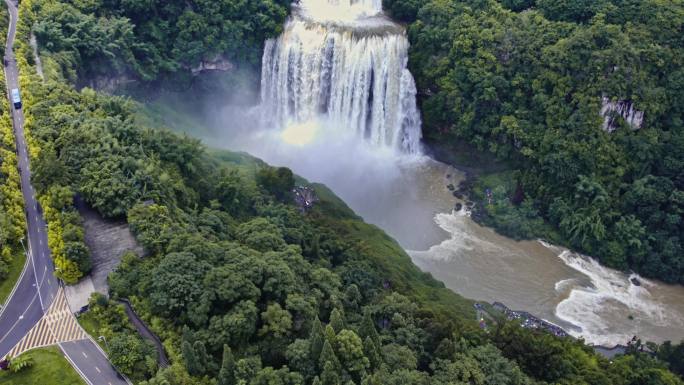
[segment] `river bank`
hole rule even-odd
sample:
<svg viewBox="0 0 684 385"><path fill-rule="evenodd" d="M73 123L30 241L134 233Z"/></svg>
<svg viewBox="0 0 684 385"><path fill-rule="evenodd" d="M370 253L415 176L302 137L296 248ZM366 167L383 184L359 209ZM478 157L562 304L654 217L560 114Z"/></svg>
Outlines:
<svg viewBox="0 0 684 385"><path fill-rule="evenodd" d="M491 304L474 303L474 307L478 313L477 313L481 328L487 329L488 327L485 317L490 320L496 323L504 319L510 321L514 321L519 322L521 327L534 330L544 330L560 338L575 338L559 326L537 317L529 312L512 310L505 305L499 302L495 302ZM636 342L636 337L633 337L626 345L620 344L613 346L589 345L597 352L610 360L617 355L625 353L630 346Z"/></svg>
<svg viewBox="0 0 684 385"><path fill-rule="evenodd" d="M489 303L499 301L515 309L522 309L562 327L572 334L596 345L620 345L635 335L656 342L684 339L684 289L656 283L632 287L627 276L575 258L565 260L562 249L550 249L536 240L514 240L474 221L469 210L455 210L457 203L468 203L465 199L458 200L447 186L452 183L454 190L465 180L473 180L504 169L502 165L479 157L476 162L446 164L447 158L435 156L435 149L427 146L424 152L431 156L402 156L361 143L352 135L323 126L314 126L310 142L299 144L288 143L280 130L265 128L255 129L251 122L258 118L256 110L233 105L229 100L216 99L200 108L189 108L180 96L171 95L146 106L140 115L143 120L167 124L175 130L198 138L212 147L246 151L274 165L286 166L309 180L326 184L366 221L377 225L398 241L422 270L430 273L452 290L468 298ZM486 166L478 168L477 162Z"/></svg>
<svg viewBox="0 0 684 385"><path fill-rule="evenodd" d="M463 284L471 285L467 280L453 286L454 290L473 298L489 298L488 302L501 301L542 316L546 319L562 325L572 336L585 338L591 345L604 345L607 350L623 345L635 335L644 340L662 342L669 339L677 342L684 337L681 331L676 333L677 325L683 325L684 306L676 299L684 296L684 287L645 279L631 272L620 272L601 265L594 259L558 246L566 243L552 227L539 219L518 215L520 210L511 203L519 187L510 170L515 165L499 162L465 144L453 145L443 144L429 139L425 142L426 152L441 162L445 162L464 173L465 181L453 192L461 196L464 202L472 201L472 210L452 216L442 216L435 219L452 233L452 239L427 252L417 252L412 255L429 260L422 264L449 285L449 280L460 280L453 274L443 272L449 268L443 260L462 261L466 260L479 270L497 267L496 275L503 281L517 276L519 280L528 279L537 281L539 290L552 290L548 297L540 292L527 294L543 300L539 303L530 302L525 298L511 298L506 291L499 297L493 295L495 290L483 292L479 290L464 292ZM529 259L520 253L533 253L532 263L549 262L546 272L540 268L538 274L528 274L523 269L538 271L534 265L515 267L516 271L506 271L513 262L492 253L482 252L482 257L489 254L491 259L486 263L463 257L462 253L472 253L480 250L472 245L494 239L496 245L509 245L503 252L520 261ZM544 278L552 274L558 261L571 270L558 273L559 281L544 283ZM486 284L501 288L507 285L480 276ZM522 294L527 284L510 282L510 287L517 287L517 292ZM546 251L533 247L530 243L542 244ZM543 256L549 251L556 257L552 259ZM533 206L526 207L523 203L521 209L535 210ZM538 242L539 237L549 242ZM478 225L468 223L470 219Z"/></svg>

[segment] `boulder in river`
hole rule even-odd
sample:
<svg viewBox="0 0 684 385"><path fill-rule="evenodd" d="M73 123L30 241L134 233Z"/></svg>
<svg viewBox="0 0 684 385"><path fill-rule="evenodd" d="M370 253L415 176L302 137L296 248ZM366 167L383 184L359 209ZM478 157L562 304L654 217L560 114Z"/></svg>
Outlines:
<svg viewBox="0 0 684 385"><path fill-rule="evenodd" d="M463 194L459 191L457 190L452 192L452 195L458 199L463 199Z"/></svg>
<svg viewBox="0 0 684 385"><path fill-rule="evenodd" d="M463 207L462 203L458 202L457 201L454 208L456 212L461 211L462 207Z"/></svg>
<svg viewBox="0 0 684 385"><path fill-rule="evenodd" d="M636 286L641 286L641 282L635 277L633 277L629 280Z"/></svg>
<svg viewBox="0 0 684 385"><path fill-rule="evenodd" d="M454 185L450 183L450 184L447 185L447 189L451 191L454 191L455 190L455 186Z"/></svg>

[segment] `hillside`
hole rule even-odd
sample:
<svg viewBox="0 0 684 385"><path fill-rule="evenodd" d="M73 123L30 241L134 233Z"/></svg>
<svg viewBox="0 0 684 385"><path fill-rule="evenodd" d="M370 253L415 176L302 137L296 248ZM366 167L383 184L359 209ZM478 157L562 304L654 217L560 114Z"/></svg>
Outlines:
<svg viewBox="0 0 684 385"><path fill-rule="evenodd" d="M246 154L207 150L198 140L174 134L162 127L142 125L136 117L137 106L129 98L110 96L89 88L75 89L79 77L97 62L85 54L92 46L59 46L74 41L63 36L87 36L83 41L101 41L108 27L125 25L125 19L109 16L129 2L26 0L21 2L17 50L34 184L48 223L49 242L61 279L72 284L90 270L91 264L79 217L72 203L77 194L104 217L125 219L149 256L126 255L118 269L108 278L112 297L127 298L164 343L172 366L158 371L155 352L130 330L120 307L103 297L92 298L90 325L107 337L110 360L137 383L149 385L226 384L346 384L493 384L682 384L681 379L667 369L667 363L635 350L609 361L597 355L581 341L555 337L543 331L532 331L501 321L484 330L475 323L472 302L453 293L431 277L421 272L394 240L379 229L363 222L333 193L321 185L312 185L319 200L308 210L302 210L293 201L292 188L304 182L286 168L274 168ZM45 80L36 74L28 36L33 29L44 56ZM173 26L181 36L194 30L179 22ZM218 19L232 20L226 10L217 9ZM243 2L267 7L271 1Z"/></svg>
<svg viewBox="0 0 684 385"><path fill-rule="evenodd" d="M411 43L410 66L417 83L427 142L456 152L465 146L471 151L484 152L508 165L508 171L490 178L475 189L473 197L484 202L486 188L492 191L492 204L483 205L483 222L514 238L548 238L595 257L608 266L623 270L632 269L643 275L674 283L684 283L684 170L684 111L680 102L684 96L684 4L680 1L583 0L553 1L542 0L462 1L426 0L384 0L385 8L396 18L406 22Z"/></svg>

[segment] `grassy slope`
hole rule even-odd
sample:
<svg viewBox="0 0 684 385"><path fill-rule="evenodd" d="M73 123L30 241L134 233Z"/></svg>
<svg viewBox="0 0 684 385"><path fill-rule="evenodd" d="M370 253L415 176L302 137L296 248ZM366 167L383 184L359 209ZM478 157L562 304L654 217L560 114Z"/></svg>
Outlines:
<svg viewBox="0 0 684 385"><path fill-rule="evenodd" d="M198 119L185 111L188 106L175 102L167 102L164 100L157 100L147 103L141 107L137 116L138 122L142 125L150 127L155 127L166 126L181 134L185 132L192 133L192 136L200 138L205 137L211 137L212 133L211 129L202 124Z"/></svg>
<svg viewBox="0 0 684 385"><path fill-rule="evenodd" d="M324 214L319 216L319 220L327 223L344 235L346 239L356 241L363 246L372 263L377 266L379 271L386 272L384 279L388 281L394 289L412 298L419 304L449 318L473 318L475 314L472 301L461 296L446 288L443 283L435 279L428 273L422 272L413 262L397 242L377 226L366 223L353 212L344 202L325 186L320 184L313 184L320 200L317 210Z"/></svg>
<svg viewBox="0 0 684 385"><path fill-rule="evenodd" d="M30 351L26 353L33 358L33 366L18 373L0 372L0 383L4 385L84 385L85 383L80 377L72 368L61 352L57 347L49 347Z"/></svg>
<svg viewBox="0 0 684 385"><path fill-rule="evenodd" d="M95 318L91 312L86 312L77 316L77 320L81 327L99 344L101 348L106 350L106 346L104 346L103 341L100 341L98 332L101 326L99 322Z"/></svg>
<svg viewBox="0 0 684 385"><path fill-rule="evenodd" d="M106 353L109 349L106 342L100 339L102 325L92 312L93 311L89 310L77 316L77 320L80 325L98 344ZM125 322L130 326L131 330L135 330L134 326L128 317L126 317ZM116 306L123 308L123 305L117 304ZM109 339L109 334L106 338Z"/></svg>
<svg viewBox="0 0 684 385"><path fill-rule="evenodd" d="M6 300L13 288L15 284L23 269L25 261L25 255L22 253L16 253L13 257L11 262L10 267L9 273L6 279L0 282L0 304L4 304Z"/></svg>

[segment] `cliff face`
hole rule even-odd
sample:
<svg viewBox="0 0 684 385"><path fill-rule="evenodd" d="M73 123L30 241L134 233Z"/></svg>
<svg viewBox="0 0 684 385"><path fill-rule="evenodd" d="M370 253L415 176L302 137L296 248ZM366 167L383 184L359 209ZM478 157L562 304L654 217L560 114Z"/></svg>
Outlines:
<svg viewBox="0 0 684 385"><path fill-rule="evenodd" d="M104 76L94 78L89 81L88 86L96 90L110 94L117 90L121 86L137 81L130 76L125 74L120 75Z"/></svg>
<svg viewBox="0 0 684 385"><path fill-rule="evenodd" d="M209 71L214 71L227 72L233 70L235 67L235 65L227 59L221 55L219 55L210 60L203 60L196 66L190 69L192 74L197 75Z"/></svg>
<svg viewBox="0 0 684 385"><path fill-rule="evenodd" d="M604 118L603 129L608 132L614 132L618 127L618 118L622 118L631 128L636 130L641 128L644 116L644 112L636 109L632 101L626 100L613 100L603 95L602 100L601 116Z"/></svg>

